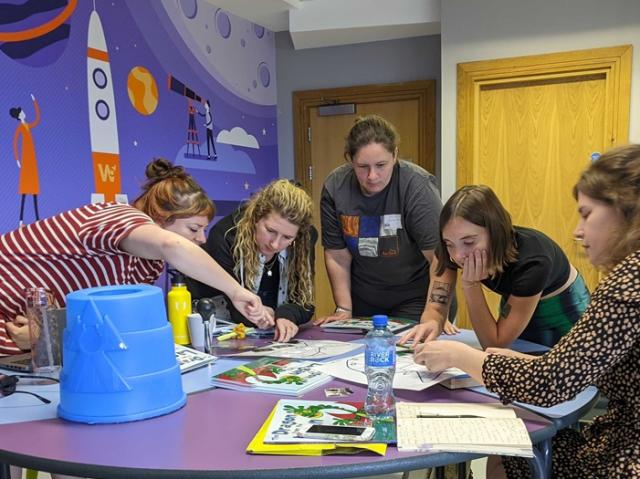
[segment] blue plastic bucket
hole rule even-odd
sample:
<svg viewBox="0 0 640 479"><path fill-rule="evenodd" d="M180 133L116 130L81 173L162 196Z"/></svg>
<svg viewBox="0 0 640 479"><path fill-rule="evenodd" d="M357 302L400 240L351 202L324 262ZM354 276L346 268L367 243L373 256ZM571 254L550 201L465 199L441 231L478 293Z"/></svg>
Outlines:
<svg viewBox="0 0 640 479"><path fill-rule="evenodd" d="M173 412L186 404L186 396L182 388L180 372L175 356L172 332L167 319L162 289L149 285L125 285L83 289L67 295L67 323L63 338L63 366L60 376L60 402L57 415L68 420L86 423L116 423L144 419Z"/></svg>

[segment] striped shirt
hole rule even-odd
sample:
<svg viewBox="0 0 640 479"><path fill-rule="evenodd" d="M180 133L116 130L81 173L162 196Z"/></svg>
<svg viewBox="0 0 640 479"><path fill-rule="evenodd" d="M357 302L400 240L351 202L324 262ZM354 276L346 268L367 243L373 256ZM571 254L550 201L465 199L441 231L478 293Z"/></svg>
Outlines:
<svg viewBox="0 0 640 479"><path fill-rule="evenodd" d="M24 315L25 303L23 298L25 289L31 287L44 287L51 291L59 307L64 306L67 293L81 289L91 287L123 284L154 283L160 275L164 265L162 261L145 259L130 255L118 247L120 242L139 226L153 223L150 217L128 205L113 203L104 203L84 206L23 227L0 236L0 355L15 354L21 352L6 331L5 323L12 320L18 315Z"/></svg>

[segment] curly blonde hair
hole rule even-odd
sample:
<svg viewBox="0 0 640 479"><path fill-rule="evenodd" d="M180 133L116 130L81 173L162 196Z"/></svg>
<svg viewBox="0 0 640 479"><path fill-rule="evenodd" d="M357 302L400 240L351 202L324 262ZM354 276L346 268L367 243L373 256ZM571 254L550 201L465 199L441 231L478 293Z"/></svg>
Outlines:
<svg viewBox="0 0 640 479"><path fill-rule="evenodd" d="M240 266L243 261L245 276L245 286L250 289L255 289L259 264L259 254L256 241L256 226L257 222L272 213L276 213L299 228L296 238L288 248L288 294L290 301L304 307L314 305L313 267L311 260L311 237L313 206L311 198L304 190L287 180L281 179L272 182L256 193L247 203L243 213L236 225L236 238L233 246L234 272L240 278Z"/></svg>
<svg viewBox="0 0 640 479"><path fill-rule="evenodd" d="M236 225L236 239L233 246L234 272L240 278L240 263L244 261L245 287L255 290L258 270L260 264L258 246L256 242L256 223L271 213L275 213L298 227L298 235L288 248L289 301L304 307L313 305L314 298L313 279L313 266L311 262L311 233L313 217L313 203L306 191L287 180L277 180L270 183L251 197Z"/></svg>

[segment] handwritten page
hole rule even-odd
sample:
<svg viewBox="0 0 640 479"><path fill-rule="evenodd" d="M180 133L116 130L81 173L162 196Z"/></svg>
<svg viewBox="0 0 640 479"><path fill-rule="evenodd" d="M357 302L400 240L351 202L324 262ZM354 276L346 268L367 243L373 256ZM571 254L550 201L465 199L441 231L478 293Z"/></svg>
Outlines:
<svg viewBox="0 0 640 479"><path fill-rule="evenodd" d="M506 406L500 403L486 403L482 404L474 403L444 403L440 402L426 403L411 403L403 402L401 407L402 409L397 413L398 417L402 414L406 417L416 417L420 415L471 415L488 418L488 417L499 418L516 418L516 414L512 407Z"/></svg>
<svg viewBox="0 0 640 479"><path fill-rule="evenodd" d="M398 451L440 451L481 453L533 457L531 441L523 421L516 417L512 409L496 404L490 404L408 403L401 402L396 405Z"/></svg>

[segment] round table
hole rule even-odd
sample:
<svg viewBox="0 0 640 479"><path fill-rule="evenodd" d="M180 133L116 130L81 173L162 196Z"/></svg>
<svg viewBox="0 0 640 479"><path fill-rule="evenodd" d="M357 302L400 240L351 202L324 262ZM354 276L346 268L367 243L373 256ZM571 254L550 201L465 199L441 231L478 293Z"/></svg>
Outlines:
<svg viewBox="0 0 640 479"><path fill-rule="evenodd" d="M250 455L245 452L246 447L281 396L209 388L209 377L228 368L221 362L183 375L183 385L189 394L186 406L168 415L135 422L105 425L90 425L68 422L57 418L0 424L0 477L8 476L8 463L43 471L89 477L120 478L138 477L171 478L181 477L290 479L309 478L337 478L363 476L426 468L462 462L481 457L477 454L448 453L400 452L394 447L389 447L386 455L322 456L318 457ZM470 402L479 403L496 402L495 398L469 390L449 390L441 386L435 386L419 392L396 390L397 400L423 402ZM524 420L534 444L548 444L557 430L552 421L526 409L516 408L517 415ZM343 387L347 385L355 392L345 400L354 401L365 400L366 386L335 380L304 395L305 399L326 399L324 392L325 387ZM301 337L348 340L355 339L353 335L323 333L316 328L301 332ZM537 457L534 463L544 477L543 453L536 451ZM27 395L19 401L29 401ZM0 414L7 413L0 407Z"/></svg>
<svg viewBox="0 0 640 479"><path fill-rule="evenodd" d="M461 462L483 456L471 454L437 453L401 453L391 446L385 456L332 456L310 457L252 455L245 454L245 448L280 397L275 395L246 393L220 389L215 389L189 395L186 407L168 415L136 422L108 425L85 425L55 419L0 425L0 461L44 471L91 477L111 477L115 478L144 477L270 478L278 479L354 477L418 469ZM467 390L450 391L438 385L421 392L399 392L398 400L444 402L495 402L492 398ZM553 423L531 412L520 409L517 414L524 419L534 444L554 436L555 430ZM348 384L355 394L348 399L357 401L364 399L365 387ZM322 387L303 396L308 399L325 399ZM340 387L348 383L334 380L325 387Z"/></svg>

